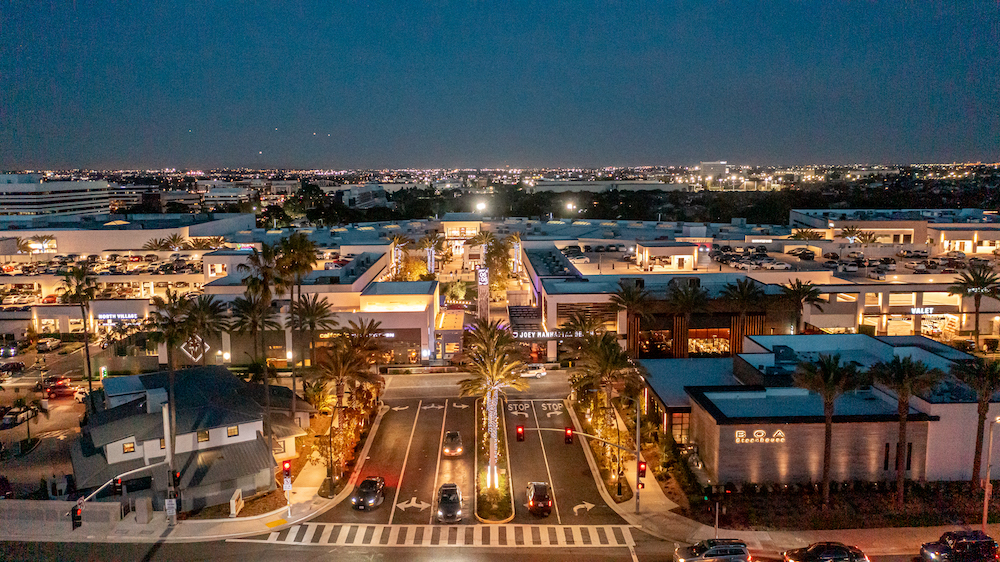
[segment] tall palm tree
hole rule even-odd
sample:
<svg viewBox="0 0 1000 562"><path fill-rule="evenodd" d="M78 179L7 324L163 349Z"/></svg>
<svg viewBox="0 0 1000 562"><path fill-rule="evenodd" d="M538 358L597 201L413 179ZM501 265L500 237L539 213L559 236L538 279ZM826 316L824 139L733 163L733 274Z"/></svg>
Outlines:
<svg viewBox="0 0 1000 562"><path fill-rule="evenodd" d="M878 242L878 236L875 232L871 231L862 231L857 237L857 241L864 245L874 244Z"/></svg>
<svg viewBox="0 0 1000 562"><path fill-rule="evenodd" d="M844 393L864 385L866 381L853 364L840 364L840 354L831 355L821 354L815 363L804 362L799 364L793 378L794 384L799 387L818 394L822 401L825 421L824 454L822 478L823 505L828 507L830 498L830 478L832 451L832 431L835 400Z"/></svg>
<svg viewBox="0 0 1000 562"><path fill-rule="evenodd" d="M171 472L175 470L174 459L176 448L177 410L175 385L177 368L176 359L176 349L185 342L190 334L190 326L186 321L191 304L189 300L180 296L177 292L167 289L165 296L154 296L152 302L154 310L150 314L148 319L149 327L153 332L153 339L165 344L167 353L168 373L168 414L170 421L170 457L168 461Z"/></svg>
<svg viewBox="0 0 1000 562"><path fill-rule="evenodd" d="M93 381L89 343L90 339L88 323L90 301L94 300L97 289L96 278L88 275L86 268L74 267L63 275L61 286L64 291L61 298L63 302L77 304L80 310L83 326L85 358L85 372L88 382L88 390L91 402L92 411L96 411L95 399L93 395Z"/></svg>
<svg viewBox="0 0 1000 562"><path fill-rule="evenodd" d="M317 365L316 351L318 330L332 330L337 328L338 322L329 302L326 297L319 299L317 294L302 296L300 294L299 300L292 305L294 312L290 318L299 323L298 329L309 332L310 338L310 365L314 367Z"/></svg>
<svg viewBox="0 0 1000 562"><path fill-rule="evenodd" d="M54 236L47 234L42 235L35 235L30 237L29 240L41 246L37 253L41 253L45 250L49 250L48 245L56 240Z"/></svg>
<svg viewBox="0 0 1000 562"><path fill-rule="evenodd" d="M470 360L469 372L472 376L459 382L461 396L474 396L483 398L489 447L489 458L487 470L487 480L489 487L498 487L497 477L499 402L506 389L522 390L527 388L527 384L520 375L525 366L519 358L517 344L509 327L497 321L489 322L483 319L477 319L466 335L466 352Z"/></svg>
<svg viewBox="0 0 1000 562"><path fill-rule="evenodd" d="M25 238L20 237L16 237L16 252L23 254L28 254L32 262L33 260L32 249L30 240Z"/></svg>
<svg viewBox="0 0 1000 562"><path fill-rule="evenodd" d="M318 254L316 245L307 235L301 232L296 232L281 241L279 246L280 256L278 264L283 279L290 289L292 306L290 307L289 326L292 332L293 349L297 341L302 346L302 322L294 318L299 310L295 305L302 296L302 283L305 276L312 272L318 260ZM292 400L291 407L293 420L295 418L297 407L297 378L296 363L293 359L291 367L292 371ZM297 354L300 362L304 365L304 350L300 347ZM296 287L298 291L298 300L295 294Z"/></svg>
<svg viewBox="0 0 1000 562"><path fill-rule="evenodd" d="M491 294L495 295L505 291L508 278L511 276L510 253L515 239L511 237L499 238L489 231L482 230L467 241L467 245L482 245L482 265L488 269Z"/></svg>
<svg viewBox="0 0 1000 562"><path fill-rule="evenodd" d="M175 233L170 235L163 239L168 249L176 251L179 250L184 249L187 243L186 238L182 235L178 233Z"/></svg>
<svg viewBox="0 0 1000 562"><path fill-rule="evenodd" d="M263 244L260 250L254 248L246 263L242 263L237 266L237 271L248 274L242 279L242 283L247 289L247 293L259 297L259 305L269 308L273 295L273 287L284 284L278 262L278 254L277 249L274 245ZM267 351L264 340L264 329L259 332L260 340L260 348L265 360Z"/></svg>
<svg viewBox="0 0 1000 562"><path fill-rule="evenodd" d="M689 332L692 313L704 310L708 303L708 293L706 289L683 283L672 285L668 291L666 301L669 309L675 314L673 330L673 358L685 358L689 356ZM682 324L678 322L679 318L683 320Z"/></svg>
<svg viewBox="0 0 1000 562"><path fill-rule="evenodd" d="M434 273L436 256L444 250L444 239L440 234L433 232L427 232L424 236L419 239L416 247L423 250L427 253L426 257L429 273Z"/></svg>
<svg viewBox="0 0 1000 562"><path fill-rule="evenodd" d="M335 345L332 353L324 356L319 365L319 373L323 380L335 388L336 401L334 406L337 410L337 431L339 435L345 431L344 414L344 399L345 391L348 386L353 387L361 383L381 384L382 379L380 375L371 371L365 357L342 341L339 345ZM344 468L343 463L343 455L339 455L341 472ZM331 416L331 433L333 421L334 416Z"/></svg>
<svg viewBox="0 0 1000 562"><path fill-rule="evenodd" d="M799 278L794 281L790 281L788 285L784 285L780 287L783 298L790 302L793 306L795 311L795 327L796 333L801 332L802 328L801 324L804 307L808 304L813 306L822 312L822 304L821 293L817 287L810 282L802 282Z"/></svg>
<svg viewBox="0 0 1000 562"><path fill-rule="evenodd" d="M975 265L961 272L954 285L948 288L949 294L960 296L964 298L972 297L974 306L974 336L977 352L980 348L979 325L981 301L984 296L996 297L1000 282L1000 278L989 265Z"/></svg>
<svg viewBox="0 0 1000 562"><path fill-rule="evenodd" d="M377 365L378 361L384 350L379 329L381 322L369 319L360 318L358 321L350 320L348 326L341 328L341 335L344 339L345 344L356 351L368 365Z"/></svg>
<svg viewBox="0 0 1000 562"><path fill-rule="evenodd" d="M612 391L615 386L625 384L629 378L634 378L637 372L628 355L617 342L615 335L606 332L588 336L582 351L582 358L577 367L570 371L570 383L578 392L593 388L602 390L605 400L605 431L610 430L614 425L612 398Z"/></svg>
<svg viewBox="0 0 1000 562"><path fill-rule="evenodd" d="M978 408L978 421L973 468L970 483L973 488L979 487L980 480L985 425L991 400L994 395L1000 391L1000 362L988 360L979 356L971 360L954 363L951 369L953 375L973 389L977 396Z"/></svg>
<svg viewBox="0 0 1000 562"><path fill-rule="evenodd" d="M577 359L581 357L583 348L589 336L601 333L605 331L604 322L600 317L582 312L578 311L570 314L569 318L560 326L560 330L575 334L563 339L564 348L572 358Z"/></svg>
<svg viewBox="0 0 1000 562"><path fill-rule="evenodd" d="M172 250L166 238L154 238L148 240L142 247L143 250L160 251Z"/></svg>
<svg viewBox="0 0 1000 562"><path fill-rule="evenodd" d="M634 283L630 283L624 280L619 280L619 288L609 297L617 311L626 311L626 347L630 356L634 358L638 356L640 323L642 319L652 318L649 312L651 297L647 291Z"/></svg>
<svg viewBox="0 0 1000 562"><path fill-rule="evenodd" d="M218 335L228 329L229 324L225 305L213 296L201 294L191 300L189 309L186 319L190 333L198 336L204 341L210 336ZM208 352L202 352L202 366L207 365Z"/></svg>
<svg viewBox="0 0 1000 562"><path fill-rule="evenodd" d="M907 448L907 420L909 412L910 396L932 389L945 375L941 370L929 366L921 361L915 361L910 357L901 358L897 356L888 362L879 362L869 367L869 373L875 381L887 387L897 395L897 411L899 422L899 429L895 459L897 493L896 494L896 508L902 510L905 498L905 455Z"/></svg>
<svg viewBox="0 0 1000 562"><path fill-rule="evenodd" d="M731 306L737 313L737 321L731 333L730 343L731 353L735 355L742 352L742 338L750 332L747 320L747 315L750 311L758 309L761 305L765 294L762 288L752 278L736 279L735 283L727 283L721 292L721 298Z"/></svg>
<svg viewBox="0 0 1000 562"><path fill-rule="evenodd" d="M251 364L255 362L261 365L266 369L267 365L264 333L268 330L275 330L280 329L280 325L275 319L276 315L270 304L270 298L265 299L258 295L253 294L248 288L245 297L238 297L233 302L232 310L237 334L249 333L254 344L254 355ZM270 401L270 391L268 377L263 375L262 380L265 405L265 423L267 442L271 446ZM258 335L262 351L258 355Z"/></svg>

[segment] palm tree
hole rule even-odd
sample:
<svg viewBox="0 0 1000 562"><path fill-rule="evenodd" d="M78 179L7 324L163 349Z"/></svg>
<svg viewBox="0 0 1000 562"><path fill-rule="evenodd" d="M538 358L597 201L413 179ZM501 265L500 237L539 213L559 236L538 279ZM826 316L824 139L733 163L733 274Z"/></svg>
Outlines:
<svg viewBox="0 0 1000 562"><path fill-rule="evenodd" d="M845 225L841 230L839 237L847 240L853 242L859 237L862 231L858 226L854 225Z"/></svg>
<svg viewBox="0 0 1000 562"><path fill-rule="evenodd" d="M336 396L335 407L338 411L336 416L338 420L337 430L341 435L345 431L344 416L344 398L345 390L348 385L354 386L360 383L380 384L382 380L381 375L371 372L363 354L352 348L342 341L340 345L336 345L332 353L324 357L319 366L320 376L328 383L334 385ZM343 455L339 455L341 473L343 470ZM331 433L333 421L334 416L331 416Z"/></svg>
<svg viewBox="0 0 1000 562"><path fill-rule="evenodd" d="M264 348L264 333L268 330L275 330L280 329L280 325L275 319L275 313L270 304L270 298L265 299L253 293L248 289L245 297L239 297L234 300L232 308L237 334L249 333L254 344L254 356L251 362L251 367L255 361L266 369L267 365L266 352ZM265 423L267 442L271 446L270 401L270 391L268 377L264 376L261 381L264 386ZM258 334L262 352L258 355Z"/></svg>
<svg viewBox="0 0 1000 562"><path fill-rule="evenodd" d="M692 313L704 310L708 302L708 293L706 289L688 284L672 284L667 294L667 303L670 310L675 314L673 330L673 358L686 358L689 354L689 330ZM683 324L679 323L679 319L683 319Z"/></svg>
<svg viewBox="0 0 1000 562"><path fill-rule="evenodd" d="M35 235L30 237L29 240L36 243L36 244L40 245L39 251L35 253L41 253L45 250L47 250L50 243L56 240L53 235L46 234L44 235Z"/></svg>
<svg viewBox="0 0 1000 562"><path fill-rule="evenodd" d="M144 244L142 248L143 250L162 251L166 251L171 249L168 242L166 238L154 238L149 240Z"/></svg>
<svg viewBox="0 0 1000 562"><path fill-rule="evenodd" d="M871 231L862 231L857 237L858 242L864 245L874 244L878 242L878 236L875 232Z"/></svg>
<svg viewBox="0 0 1000 562"><path fill-rule="evenodd" d="M167 353L168 373L168 401L170 425L170 450L169 467L172 473L174 468L174 455L176 451L177 408L175 387L177 366L175 359L175 349L186 341L190 333L190 326L186 321L191 302L168 288L164 297L154 296L152 302L154 309L150 314L148 320L149 326L154 332L153 339L165 344Z"/></svg>
<svg viewBox="0 0 1000 562"><path fill-rule="evenodd" d="M316 351L318 330L332 330L337 328L338 324L336 317L326 297L320 300L317 294L312 294L307 296L300 296L298 301L292 304L293 314L289 317L299 323L297 328L304 331L308 329L310 336L310 365L314 367L317 365Z"/></svg>
<svg viewBox="0 0 1000 562"><path fill-rule="evenodd" d="M810 282L803 282L798 278L794 282L790 281L788 285L780 287L783 297L793 305L795 312L795 327L796 333L801 332L802 328L801 325L804 307L808 304L813 306L822 312L822 307L820 303L824 302L821 298L821 294L818 288Z"/></svg>
<svg viewBox="0 0 1000 562"><path fill-rule="evenodd" d="M497 321L489 322L483 319L477 319L470 330L466 332L466 351L470 360L470 377L459 382L461 396L474 396L483 398L486 417L486 426L489 439L489 460L487 470L488 487L498 487L497 477L499 401L506 389L522 390L527 388L527 383L519 376L525 367L518 357L518 346L509 327Z"/></svg>
<svg viewBox="0 0 1000 562"><path fill-rule="evenodd" d="M210 336L217 335L228 329L229 324L225 305L213 296L202 294L191 300L186 320L189 329L192 335L197 335L204 341ZM207 352L202 352L202 366L207 365Z"/></svg>
<svg viewBox="0 0 1000 562"><path fill-rule="evenodd" d="M163 239L165 244L168 249L176 251L179 250L184 249L187 244L187 241L184 236L178 233L174 233Z"/></svg>
<svg viewBox="0 0 1000 562"><path fill-rule="evenodd" d="M32 420L40 414L44 415L49 420L50 413L48 409L43 408L42 400L24 397L19 397L12 402L12 409L24 410L28 411L28 417L25 423L27 434L27 440L30 446L31 437L30 436L30 427Z"/></svg>
<svg viewBox="0 0 1000 562"><path fill-rule="evenodd" d="M817 231L810 229L795 229L793 233L790 237L790 239L799 240L820 240L824 239L824 235Z"/></svg>
<svg viewBox="0 0 1000 562"><path fill-rule="evenodd" d="M600 317L582 312L578 311L570 314L569 318L560 326L560 330L573 333L578 335L567 337L563 340L565 348L571 357L578 360L582 354L582 350L590 335L601 333L605 331L603 321Z"/></svg>
<svg viewBox="0 0 1000 562"><path fill-rule="evenodd" d="M278 261L278 265L286 285L290 285L292 306L290 307L289 326L292 331L293 349L296 341L302 343L302 322L294 317L300 309L295 305L302 296L302 283L305 276L312 272L318 260L317 248L314 242L304 233L296 232L281 241L279 248L281 255ZM295 418L297 406L297 373L294 359L291 366L292 370L292 399L291 408L293 420ZM298 354L300 360L304 366L304 351L300 348ZM296 299L294 292L298 288L298 299Z"/></svg>
<svg viewBox="0 0 1000 562"><path fill-rule="evenodd" d="M610 430L614 425L613 406L611 401L613 387L626 383L629 378L634 378L637 372L627 353L618 343L614 334L605 332L588 336L582 352L582 358L578 366L571 371L570 383L578 392L593 388L602 389L605 399L605 431Z"/></svg>
<svg viewBox="0 0 1000 562"><path fill-rule="evenodd" d="M89 346L90 338L88 325L89 303L94 300L97 289L96 278L88 276L86 268L74 267L63 275L61 287L64 291L61 298L63 302L77 304L80 310L83 326L85 358L85 372L88 382L92 411L96 411L95 399L93 395L93 381Z"/></svg>
<svg viewBox="0 0 1000 562"><path fill-rule="evenodd" d="M510 254L515 238L510 237L498 238L491 232L482 230L467 241L468 246L482 245L482 265L488 269L489 274L490 292L495 295L505 290L507 281L511 274L510 259Z"/></svg>
<svg viewBox="0 0 1000 562"><path fill-rule="evenodd" d="M762 288L752 278L737 279L735 284L727 283L721 292L721 298L728 303L738 314L736 324L731 332L730 343L731 353L735 355L742 352L742 340L744 335L749 335L749 327L747 321L747 314L752 310L758 309L762 303L765 294Z"/></svg>
<svg viewBox="0 0 1000 562"><path fill-rule="evenodd" d="M377 365L378 360L383 352L384 347L381 340L381 334L379 328L382 322L361 318L357 321L350 320L347 327L341 328L341 335L344 339L345 344L356 351L368 365Z"/></svg>
<svg viewBox="0 0 1000 562"><path fill-rule="evenodd" d="M16 253L27 254L32 257L32 262L33 260L31 244L30 240L25 238L20 237L16 237Z"/></svg>
<svg viewBox="0 0 1000 562"><path fill-rule="evenodd" d="M907 449L907 425L910 397L931 389L944 377L944 373L936 368L931 368L920 360L915 361L910 357L901 358L897 356L888 362L879 362L869 367L869 373L875 381L887 387L897 395L897 410L899 421L899 429L895 460L896 474L896 508L902 510L905 498L905 453Z"/></svg>
<svg viewBox="0 0 1000 562"><path fill-rule="evenodd" d="M838 397L847 392L863 386L866 382L853 364L840 364L840 354L831 355L821 354L815 363L804 362L799 364L793 378L795 386L817 393L822 400L825 423L824 454L822 478L823 505L828 507L830 498L830 478L832 451L832 432L834 409L834 404Z"/></svg>
<svg viewBox="0 0 1000 562"><path fill-rule="evenodd" d="M417 243L417 248L425 250L427 255L426 258L429 272L434 274L435 268L435 259L438 253L442 252L444 248L444 239L440 234L432 232L427 232Z"/></svg>
<svg viewBox="0 0 1000 562"><path fill-rule="evenodd" d="M974 336L977 352L980 348L979 329L980 309L983 296L995 297L1000 286L1000 278L989 265L975 265L969 267L967 271L962 271L956 281L955 285L948 288L949 294L960 296L964 298L972 297L974 306Z"/></svg>
<svg viewBox="0 0 1000 562"><path fill-rule="evenodd" d="M392 246L392 258L391 262L392 266L391 270L394 274L398 272L406 258L407 257L405 247L409 245L413 245L413 240L405 235L398 233L392 236L389 240Z"/></svg>
<svg viewBox="0 0 1000 562"><path fill-rule="evenodd" d="M650 319L649 307L651 298L648 292L634 283L630 283L619 279L619 288L609 297L618 312L625 310L626 314L626 347L631 357L635 358L638 354L640 319Z"/></svg>
<svg viewBox="0 0 1000 562"><path fill-rule="evenodd" d="M259 251L255 247L252 254L248 257L247 262L237 265L237 271L248 274L242 279L242 284L247 287L247 293L259 297L259 306L270 308L272 297L272 287L284 284L283 280L280 276L281 272L278 263L278 255L276 247L264 243ZM264 340L264 329L259 332L260 339L260 350L266 360L266 348Z"/></svg>
<svg viewBox="0 0 1000 562"><path fill-rule="evenodd" d="M974 489L979 486L980 481L984 431L990 403L992 398L1000 389L1000 362L988 360L979 356L971 360L954 363L951 369L953 375L973 389L977 396L978 408L978 421L973 469L970 483Z"/></svg>

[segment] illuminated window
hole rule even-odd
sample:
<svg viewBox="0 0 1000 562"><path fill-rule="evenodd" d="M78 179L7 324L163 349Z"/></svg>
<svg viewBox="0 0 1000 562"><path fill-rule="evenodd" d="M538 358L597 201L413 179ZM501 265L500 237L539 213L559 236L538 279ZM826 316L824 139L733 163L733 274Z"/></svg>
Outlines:
<svg viewBox="0 0 1000 562"><path fill-rule="evenodd" d="M197 441L200 442L205 442L209 441L209 430L205 430L201 431L197 431Z"/></svg>
<svg viewBox="0 0 1000 562"><path fill-rule="evenodd" d="M134 442L130 442L128 443L124 443L123 446L123 453L134 453L135 451L135 444Z"/></svg>
<svg viewBox="0 0 1000 562"><path fill-rule="evenodd" d="M239 435L239 430L238 426L231 426L227 428L227 436L230 437L235 437Z"/></svg>
<svg viewBox="0 0 1000 562"><path fill-rule="evenodd" d="M671 412L671 419L672 433L675 443L688 443L690 438L690 413L684 412Z"/></svg>
<svg viewBox="0 0 1000 562"><path fill-rule="evenodd" d="M159 442L159 446L161 450L165 449L165 438L160 438Z"/></svg>

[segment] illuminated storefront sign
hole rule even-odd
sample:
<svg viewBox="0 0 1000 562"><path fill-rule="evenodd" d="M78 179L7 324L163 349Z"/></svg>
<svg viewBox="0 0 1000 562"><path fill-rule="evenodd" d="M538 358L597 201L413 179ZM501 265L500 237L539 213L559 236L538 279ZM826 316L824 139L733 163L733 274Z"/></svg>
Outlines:
<svg viewBox="0 0 1000 562"><path fill-rule="evenodd" d="M583 331L514 331L513 334L516 339L551 339L574 338L579 338L583 337Z"/></svg>
<svg viewBox="0 0 1000 562"><path fill-rule="evenodd" d="M318 335L319 339L329 339L341 335L339 332L326 332ZM391 338L395 338L395 332L380 332L373 334L374 337Z"/></svg>
<svg viewBox="0 0 1000 562"><path fill-rule="evenodd" d="M766 244L773 243L773 239L751 239L750 241L751 243L762 244Z"/></svg>
<svg viewBox="0 0 1000 562"><path fill-rule="evenodd" d="M478 278L478 286L489 286L489 272L488 268L480 268L477 270Z"/></svg>
<svg viewBox="0 0 1000 562"><path fill-rule="evenodd" d="M138 319L138 313L101 313L97 315L99 320L134 320Z"/></svg>
<svg viewBox="0 0 1000 562"><path fill-rule="evenodd" d="M926 314L929 315L934 313L934 307L915 307L910 309L910 314L915 315L922 315Z"/></svg>
<svg viewBox="0 0 1000 562"><path fill-rule="evenodd" d="M786 438L782 430L777 430L769 436L765 430L758 429L753 431L748 437L747 431L741 430L735 431L735 443L740 444L763 443L784 443Z"/></svg>

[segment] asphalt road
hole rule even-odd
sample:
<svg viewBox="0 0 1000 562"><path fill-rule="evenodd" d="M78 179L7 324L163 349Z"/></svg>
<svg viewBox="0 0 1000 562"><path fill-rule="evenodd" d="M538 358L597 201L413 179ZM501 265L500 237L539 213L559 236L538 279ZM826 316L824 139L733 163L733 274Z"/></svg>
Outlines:
<svg viewBox="0 0 1000 562"><path fill-rule="evenodd" d="M161 561L184 560L191 562L209 561L232 562L272 561L293 559L305 562L315 560L380 562L409 561L450 561L505 562L511 560L554 562L604 561L613 562L671 562L673 546L634 531L635 545L633 549L623 548L516 548L394 547L300 546L252 543L219 542L201 543L159 544L29 543L0 542L0 550L3 560L13 562L45 560L92 560L104 562L129 561ZM872 562L910 562L914 556L876 556L871 558ZM754 557L760 561L767 562L777 559Z"/></svg>

